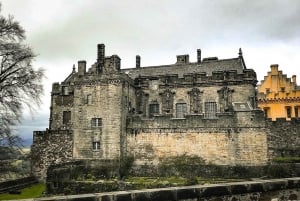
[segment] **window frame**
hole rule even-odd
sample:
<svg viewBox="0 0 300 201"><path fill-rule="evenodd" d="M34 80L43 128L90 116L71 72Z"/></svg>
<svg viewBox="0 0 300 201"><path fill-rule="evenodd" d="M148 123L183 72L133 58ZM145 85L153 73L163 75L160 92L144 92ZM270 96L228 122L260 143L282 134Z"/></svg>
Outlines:
<svg viewBox="0 0 300 201"><path fill-rule="evenodd" d="M91 127L94 128L102 128L103 124L102 118L92 118L91 121Z"/></svg>
<svg viewBox="0 0 300 201"><path fill-rule="evenodd" d="M204 102L204 118L209 119L216 119L217 117L217 102L213 101L208 101Z"/></svg>

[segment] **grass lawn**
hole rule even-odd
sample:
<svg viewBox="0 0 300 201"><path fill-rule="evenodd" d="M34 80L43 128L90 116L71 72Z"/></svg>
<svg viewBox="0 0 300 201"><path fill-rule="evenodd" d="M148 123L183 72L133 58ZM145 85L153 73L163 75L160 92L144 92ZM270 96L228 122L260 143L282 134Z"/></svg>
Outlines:
<svg viewBox="0 0 300 201"><path fill-rule="evenodd" d="M34 198L41 197L43 192L45 191L45 184L39 183L40 184L35 184L31 186L21 190L21 194L16 195L12 194L4 193L5 194L0 194L0 200L8 200L21 199Z"/></svg>

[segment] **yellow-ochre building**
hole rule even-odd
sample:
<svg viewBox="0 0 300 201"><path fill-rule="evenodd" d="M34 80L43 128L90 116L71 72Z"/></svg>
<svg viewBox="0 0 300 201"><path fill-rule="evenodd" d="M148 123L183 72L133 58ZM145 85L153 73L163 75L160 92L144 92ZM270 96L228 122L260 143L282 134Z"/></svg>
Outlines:
<svg viewBox="0 0 300 201"><path fill-rule="evenodd" d="M261 81L261 84L257 86L258 92L258 105L265 113L266 118L270 118L274 121L277 118L286 118L286 120L290 120L292 118L300 118L300 86L297 86L296 75L293 75L292 78L288 78L287 75L278 70L278 64L272 64L271 67L271 71L265 76L263 81Z"/></svg>

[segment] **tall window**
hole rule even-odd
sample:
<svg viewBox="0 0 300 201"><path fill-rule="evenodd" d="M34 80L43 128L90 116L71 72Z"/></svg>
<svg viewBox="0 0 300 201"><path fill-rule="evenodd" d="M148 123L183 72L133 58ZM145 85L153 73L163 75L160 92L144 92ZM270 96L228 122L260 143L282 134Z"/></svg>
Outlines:
<svg viewBox="0 0 300 201"><path fill-rule="evenodd" d="M300 117L300 115L299 111L300 113L299 109L300 107L298 106L294 108L295 114L296 119L297 118Z"/></svg>
<svg viewBox="0 0 300 201"><path fill-rule="evenodd" d="M98 141L94 141L93 144L93 149L94 151L99 150L100 150L100 142Z"/></svg>
<svg viewBox="0 0 300 201"><path fill-rule="evenodd" d="M271 108L268 107L264 108L265 118L270 118L271 117L270 114L270 109Z"/></svg>
<svg viewBox="0 0 300 201"><path fill-rule="evenodd" d="M92 95L90 94L88 94L86 98L86 103L88 104L92 104Z"/></svg>
<svg viewBox="0 0 300 201"><path fill-rule="evenodd" d="M205 102L205 118L212 119L216 118L217 106L216 102Z"/></svg>
<svg viewBox="0 0 300 201"><path fill-rule="evenodd" d="M187 104L185 103L177 103L176 106L176 118L184 118L185 113L186 115L187 108Z"/></svg>
<svg viewBox="0 0 300 201"><path fill-rule="evenodd" d="M287 118L291 118L291 107L286 107L286 114Z"/></svg>
<svg viewBox="0 0 300 201"><path fill-rule="evenodd" d="M153 103L149 105L149 117L153 117L153 115L158 114L159 114L159 104L157 103Z"/></svg>
<svg viewBox="0 0 300 201"><path fill-rule="evenodd" d="M102 127L102 118L92 118L91 122L91 126L94 127Z"/></svg>
<svg viewBox="0 0 300 201"><path fill-rule="evenodd" d="M69 123L70 123L71 117L71 111L63 111L63 124L65 125Z"/></svg>

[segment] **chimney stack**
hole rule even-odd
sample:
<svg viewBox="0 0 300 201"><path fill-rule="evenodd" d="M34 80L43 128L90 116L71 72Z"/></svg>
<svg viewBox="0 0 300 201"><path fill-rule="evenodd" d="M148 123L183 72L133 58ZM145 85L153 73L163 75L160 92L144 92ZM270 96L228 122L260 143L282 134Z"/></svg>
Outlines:
<svg viewBox="0 0 300 201"><path fill-rule="evenodd" d="M136 55L136 68L140 68L141 66L140 67L141 63L141 57L138 55Z"/></svg>
<svg viewBox="0 0 300 201"><path fill-rule="evenodd" d="M278 75L278 64L273 64L269 67L271 67L271 75Z"/></svg>
<svg viewBox="0 0 300 201"><path fill-rule="evenodd" d="M103 64L104 64L105 52L105 45L103 44L98 44L97 49L97 62Z"/></svg>
<svg viewBox="0 0 300 201"><path fill-rule="evenodd" d="M198 64L201 63L201 49L197 49L197 62Z"/></svg>
<svg viewBox="0 0 300 201"><path fill-rule="evenodd" d="M86 61L82 60L80 61L78 61L78 75L82 75L81 76L85 75L86 71Z"/></svg>
<svg viewBox="0 0 300 201"><path fill-rule="evenodd" d="M292 77L292 81L296 86L297 84L296 81L297 83L296 76L297 75L293 75Z"/></svg>

